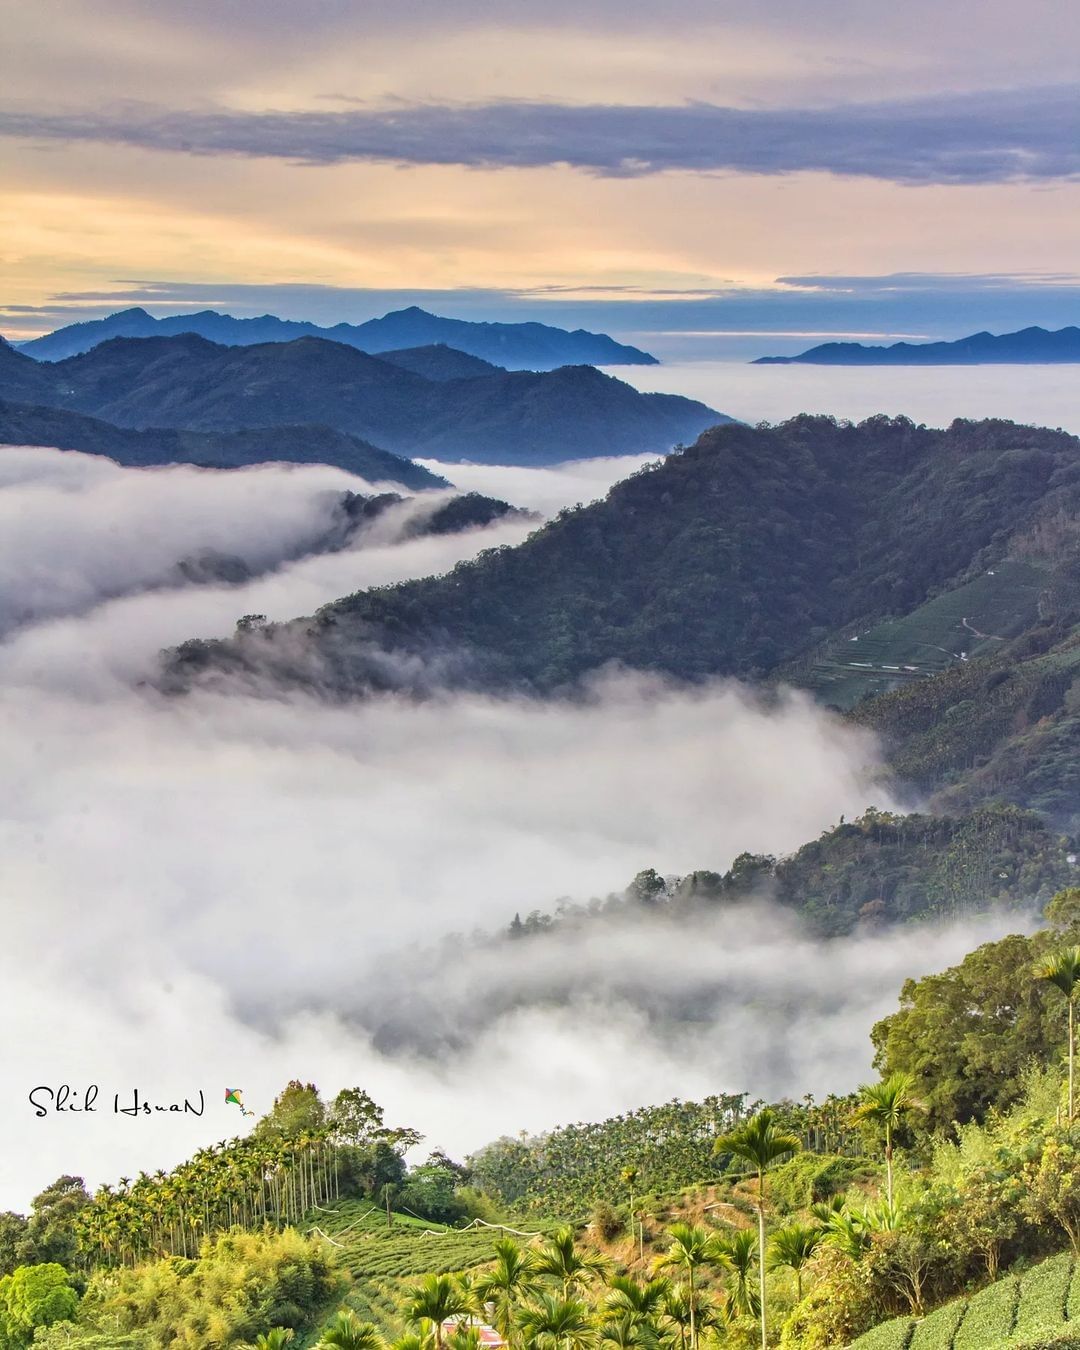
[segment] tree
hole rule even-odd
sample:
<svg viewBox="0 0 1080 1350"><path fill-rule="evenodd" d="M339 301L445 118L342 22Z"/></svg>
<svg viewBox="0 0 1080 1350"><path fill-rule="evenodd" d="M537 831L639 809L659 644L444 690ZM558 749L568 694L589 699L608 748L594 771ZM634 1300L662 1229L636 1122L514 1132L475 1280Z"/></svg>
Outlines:
<svg viewBox="0 0 1080 1350"><path fill-rule="evenodd" d="M595 1339L587 1305L581 1300L545 1293L519 1311L517 1322L518 1330L525 1350L586 1350Z"/></svg>
<svg viewBox="0 0 1080 1350"><path fill-rule="evenodd" d="M896 1072L878 1084L864 1085L859 1090L861 1100L855 1114L856 1118L870 1122L884 1129L887 1179L887 1198L890 1208L894 1203L893 1168L893 1145L894 1135L908 1113L922 1109L921 1103L913 1096L914 1078L910 1073Z"/></svg>
<svg viewBox="0 0 1080 1350"><path fill-rule="evenodd" d="M37 1252L33 1242L29 1235L29 1226L27 1218L22 1215L9 1211L0 1213L0 1276L12 1273L17 1266L24 1264L33 1264L37 1262Z"/></svg>
<svg viewBox="0 0 1080 1350"><path fill-rule="evenodd" d="M343 1143L358 1145L367 1143L381 1133L384 1127L384 1111L365 1090L357 1087L341 1090L334 1099L329 1111L328 1123L334 1138Z"/></svg>
<svg viewBox="0 0 1080 1350"><path fill-rule="evenodd" d="M294 1339L295 1333L292 1328L277 1327L258 1335L253 1344L253 1350L283 1350Z"/></svg>
<svg viewBox="0 0 1080 1350"><path fill-rule="evenodd" d="M429 1274L414 1286L406 1300L404 1315L407 1322L412 1325L430 1324L433 1329L437 1350L443 1350L443 1324L449 1320L472 1313L475 1309L475 1302L469 1291L464 1288L459 1281L446 1274Z"/></svg>
<svg viewBox="0 0 1080 1350"><path fill-rule="evenodd" d="M719 1251L717 1237L701 1227L679 1223L672 1226L668 1234L670 1241L667 1252L658 1259L657 1266L676 1266L686 1272L688 1288L690 1350L696 1350L698 1334L696 1300L696 1276L701 1267L719 1261Z"/></svg>
<svg viewBox="0 0 1080 1350"><path fill-rule="evenodd" d="M518 1303L535 1292L538 1286L538 1278L532 1254L512 1239L503 1237L494 1242L495 1260L478 1278L475 1288L476 1295L482 1305L491 1305L493 1323L507 1341L513 1328L514 1309Z"/></svg>
<svg viewBox="0 0 1080 1350"><path fill-rule="evenodd" d="M585 1285L595 1275L606 1275L611 1264L602 1256L583 1251L576 1246L572 1228L564 1227L557 1230L536 1249L534 1269L538 1275L559 1280L564 1300L569 1300L572 1289Z"/></svg>
<svg viewBox="0 0 1080 1350"><path fill-rule="evenodd" d="M1056 1040L1057 1019L1052 1017L1040 982L1030 979L1031 967L1055 944L1053 934L1041 933L1028 938L1016 934L978 948L953 968L903 985L900 1009L874 1026L875 1066L886 1078L899 1071L914 1074L918 1095L926 1107L926 1126L932 1131L953 1129L956 1125L983 1118L991 1107L1006 1109L1021 1097L1025 1072L1032 1059L1044 1060Z"/></svg>
<svg viewBox="0 0 1080 1350"><path fill-rule="evenodd" d="M771 1108L765 1108L742 1125L717 1139L713 1151L718 1155L731 1155L749 1164L757 1176L758 1186L757 1204L759 1239L758 1245L761 1340L762 1350L767 1350L767 1312L765 1282L766 1259L765 1192L765 1179L767 1171L776 1163L799 1151L801 1144L797 1136L786 1132L777 1125L775 1113Z"/></svg>
<svg viewBox="0 0 1080 1350"><path fill-rule="evenodd" d="M78 1250L78 1218L91 1202L82 1177L63 1175L34 1198L27 1228L27 1237L32 1244L35 1262L55 1262L71 1269L76 1262Z"/></svg>
<svg viewBox="0 0 1080 1350"><path fill-rule="evenodd" d="M735 1288L730 1296L731 1305L738 1314L757 1318L760 1313L760 1300L753 1286L753 1273L757 1254L755 1236L751 1229L743 1229L720 1240L719 1251L721 1262L735 1277Z"/></svg>
<svg viewBox="0 0 1080 1350"><path fill-rule="evenodd" d="M635 1214L634 1209L635 1187L639 1176L638 1169L632 1166L622 1168L621 1179L628 1189L629 1193L629 1209L631 1232L631 1238L635 1236ZM643 1260L643 1220L640 1227L639 1250L639 1259Z"/></svg>
<svg viewBox="0 0 1080 1350"><path fill-rule="evenodd" d="M364 1321L351 1309L343 1308L338 1313L332 1323L322 1334L314 1350L383 1350L385 1343L381 1334L374 1324Z"/></svg>
<svg viewBox="0 0 1080 1350"><path fill-rule="evenodd" d="M319 1095L315 1084L292 1079L276 1098L270 1111L259 1120L253 1133L260 1139L286 1138L295 1139L306 1134L318 1133L326 1126L327 1110Z"/></svg>
<svg viewBox="0 0 1080 1350"><path fill-rule="evenodd" d="M796 1276L797 1300L801 1301L803 1294L803 1271L820 1244L824 1235L822 1226L797 1223L791 1223L774 1233L770 1242L768 1264L770 1270L785 1268L791 1269Z"/></svg>
<svg viewBox="0 0 1080 1350"><path fill-rule="evenodd" d="M655 1278L643 1284L627 1275L616 1275L611 1278L602 1305L605 1313L618 1317L627 1316L637 1320L654 1319L662 1310L671 1288L670 1281L663 1277Z"/></svg>
<svg viewBox="0 0 1080 1350"><path fill-rule="evenodd" d="M1068 1119L1070 1123L1074 1118L1075 1007L1075 1000L1080 988L1080 945L1059 949L1036 967L1036 977L1051 984L1060 990L1065 997L1067 1006L1068 1044Z"/></svg>
<svg viewBox="0 0 1080 1350"><path fill-rule="evenodd" d="M1058 1223L1066 1235L1074 1253L1080 1255L1080 1150L1068 1131L1059 1131L1045 1141L1040 1157L1032 1161L1025 1178L1027 1185L1026 1209L1029 1218L1036 1224L1045 1224L1048 1220Z"/></svg>
<svg viewBox="0 0 1080 1350"><path fill-rule="evenodd" d="M0 1332L13 1347L29 1346L34 1338L35 1329L58 1322L71 1320L79 1303L78 1295L70 1283L68 1272L57 1262L18 1267L10 1276L0 1278Z"/></svg>

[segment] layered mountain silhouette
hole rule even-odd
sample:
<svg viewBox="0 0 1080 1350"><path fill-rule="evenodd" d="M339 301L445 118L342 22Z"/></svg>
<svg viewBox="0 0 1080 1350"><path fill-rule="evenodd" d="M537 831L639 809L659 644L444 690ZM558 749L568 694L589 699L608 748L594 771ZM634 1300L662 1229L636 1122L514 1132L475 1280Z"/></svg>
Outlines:
<svg viewBox="0 0 1080 1350"><path fill-rule="evenodd" d="M664 452L726 418L700 403L674 395L644 394L590 366L570 366L547 372L496 370L450 379L444 366L460 359L442 352L407 355L406 363L420 368L440 365L436 379L343 344L310 337L251 346L222 346L192 334L163 338L115 338L60 362L38 362L6 345L0 348L0 398L83 413L122 427L213 431L308 425L326 426L403 456L505 464L547 464L593 456Z"/></svg>
<svg viewBox="0 0 1080 1350"><path fill-rule="evenodd" d="M222 345L249 345L291 341L301 337L325 338L370 353L441 344L509 369L547 370L566 365L657 364L656 358L636 348L619 343L608 336L581 330L570 331L539 323L500 323L474 322L441 317L414 306L356 325L343 323L328 327L266 315L254 318L238 318L211 310L156 318L141 307L122 310L103 319L74 324L22 344L20 350L36 359L56 361L84 352L114 337L168 336L190 332Z"/></svg>
<svg viewBox="0 0 1080 1350"><path fill-rule="evenodd" d="M408 459L388 453L358 438L325 426L280 426L228 432L203 432L162 428L143 430L121 427L67 410L0 400L0 444L45 446L106 456L118 463L134 467L186 463L212 468L233 468L265 462L331 463L371 482L387 482L418 490L448 486L446 480Z"/></svg>
<svg viewBox="0 0 1080 1350"><path fill-rule="evenodd" d="M795 356L765 356L753 364L909 365L1044 364L1080 362L1080 327L1067 327L1053 332L1039 327L1030 327L1020 331L996 336L984 331L952 342L907 343L901 342L887 346L872 346L847 342L832 342L819 345Z"/></svg>

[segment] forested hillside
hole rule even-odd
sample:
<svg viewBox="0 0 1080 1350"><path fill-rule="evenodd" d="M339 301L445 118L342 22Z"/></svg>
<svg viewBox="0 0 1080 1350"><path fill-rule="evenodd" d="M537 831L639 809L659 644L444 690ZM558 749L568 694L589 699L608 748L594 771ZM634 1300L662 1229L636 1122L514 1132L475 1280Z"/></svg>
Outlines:
<svg viewBox="0 0 1080 1350"><path fill-rule="evenodd" d="M372 482L390 482L414 489L445 487L446 480L418 464L327 426L277 426L235 431L194 431L152 427L142 430L116 426L98 419L58 408L0 400L0 445L38 445L107 456L122 465L139 466L189 463L208 468L234 468L267 462L318 463L335 465Z"/></svg>
<svg viewBox="0 0 1080 1350"><path fill-rule="evenodd" d="M0 351L0 398L57 407L132 428L164 427L210 432L297 425L327 426L401 455L498 464L547 464L594 456L665 453L674 445L727 418L698 402L673 395L644 393L587 365L564 366L547 372L493 370L446 379L445 360L429 379L422 369L431 359L400 364L315 336L248 346L222 346L190 333L172 337L114 338L82 354L53 363L37 362L5 345Z"/></svg>
<svg viewBox="0 0 1080 1350"><path fill-rule="evenodd" d="M445 576L357 594L327 606L300 628L328 683L344 694L362 692L376 681L366 648L424 658L454 658L458 679L485 687L514 686L551 691L611 661L691 679L723 673L760 680L841 630L911 610L1005 556L1012 538L1049 511L1072 511L1080 500L1080 445L1073 436L1000 423L955 423L947 432L926 430L902 419L875 418L856 426L805 416L774 428L721 427L708 432L693 446L617 485L602 503L565 513L522 546L491 553ZM171 664L177 678L195 677L201 668L264 666L289 679L288 664L277 658L271 632L249 647L189 646Z"/></svg>
<svg viewBox="0 0 1080 1350"><path fill-rule="evenodd" d="M642 871L623 892L579 904L564 902L557 910L516 916L505 933L511 939L643 915L692 925L723 913L724 908L753 899L767 899L796 911L812 930L826 937L851 932L856 927L929 918L956 918L993 907L1024 911L1045 904L1052 895L1078 878L1072 840L1049 831L1038 815L1005 806L983 808L966 815L897 814L870 809L856 820L841 823L784 858L742 853L723 874L704 869L681 876L662 876L655 870Z"/></svg>

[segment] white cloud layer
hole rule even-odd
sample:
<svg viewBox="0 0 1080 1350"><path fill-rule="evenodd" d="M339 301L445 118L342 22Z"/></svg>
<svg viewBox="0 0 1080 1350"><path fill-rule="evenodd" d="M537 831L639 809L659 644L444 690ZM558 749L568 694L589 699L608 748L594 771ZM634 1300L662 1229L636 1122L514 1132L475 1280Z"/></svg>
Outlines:
<svg viewBox="0 0 1080 1350"><path fill-rule="evenodd" d="M27 624L0 646L0 714L7 770L0 781L0 844L6 912L1 968L8 1024L0 1054L0 1207L21 1205L62 1171L85 1175L91 1184L171 1164L244 1123L223 1104L224 1086L241 1086L259 1111L290 1076L316 1080L327 1093L358 1082L435 1142L464 1153L496 1135L722 1088L767 1093L849 1087L868 1071L867 1030L908 975L951 962L992 924L821 944L768 910L746 911L686 936L631 927L568 943L524 944L509 958L423 955L449 933L502 927L515 912L618 890L643 866L670 872L725 867L740 850L785 852L871 801L885 807L874 744L795 695L767 706L728 682L688 692L634 674L600 681L577 703L457 695L416 703L390 696L342 707L297 698L257 700L201 694L170 702L140 686L163 642L226 629L244 609L296 614L350 586L447 567L500 534L398 542L392 529L350 553L272 565L282 535L311 526L322 490L343 485L332 471L139 471L37 452L1 459L8 493L36 519L6 563L16 596L23 573L44 620ZM272 568L262 579L234 588L145 589L204 531ZM536 475L480 470L474 484L552 507L600 489L607 471L579 467ZM37 1085L101 1086L97 1115L36 1118L26 1096ZM206 1115L132 1120L109 1111L112 1094L136 1088L156 1103L206 1092ZM692 1033L672 1038L660 1011L684 990L709 990L709 1018ZM491 1016L467 1015L490 996Z"/></svg>

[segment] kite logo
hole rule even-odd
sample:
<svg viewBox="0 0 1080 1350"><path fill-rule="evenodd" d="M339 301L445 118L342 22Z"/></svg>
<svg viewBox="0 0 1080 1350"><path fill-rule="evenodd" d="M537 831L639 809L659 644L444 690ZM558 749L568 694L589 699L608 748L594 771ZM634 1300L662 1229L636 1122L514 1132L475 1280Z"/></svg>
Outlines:
<svg viewBox="0 0 1080 1350"><path fill-rule="evenodd" d="M225 1100L226 1104L236 1104L241 1110L243 1116L254 1116L255 1113L245 1108L243 1101L242 1089L233 1089L225 1088Z"/></svg>

